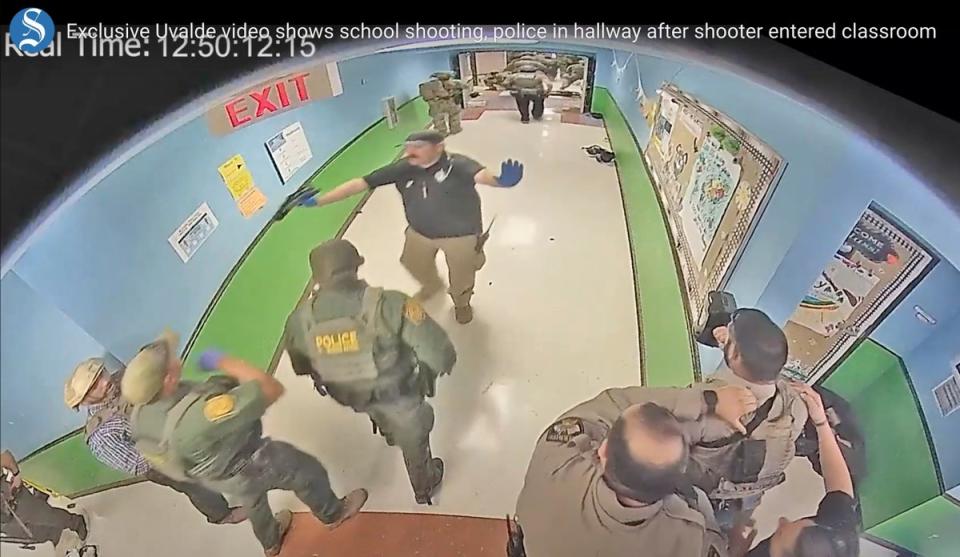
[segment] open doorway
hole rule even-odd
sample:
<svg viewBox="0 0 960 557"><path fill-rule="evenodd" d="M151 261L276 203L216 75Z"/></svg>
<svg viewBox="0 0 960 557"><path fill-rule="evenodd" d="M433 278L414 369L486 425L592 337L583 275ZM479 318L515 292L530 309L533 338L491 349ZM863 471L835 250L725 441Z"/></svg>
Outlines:
<svg viewBox="0 0 960 557"><path fill-rule="evenodd" d="M504 83L506 76L515 71L521 62L533 60L541 66L552 86L551 91L545 102L545 109L560 113L583 113L588 111L592 82L594 61L592 57L584 54L537 51L472 51L458 53L457 60L460 77L471 83L477 95L465 100L467 109L480 110L516 110L516 102Z"/></svg>

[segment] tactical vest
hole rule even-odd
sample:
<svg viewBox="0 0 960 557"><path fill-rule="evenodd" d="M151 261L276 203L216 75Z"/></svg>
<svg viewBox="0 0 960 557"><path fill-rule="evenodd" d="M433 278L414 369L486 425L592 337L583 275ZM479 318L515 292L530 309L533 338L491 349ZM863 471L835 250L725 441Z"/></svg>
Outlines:
<svg viewBox="0 0 960 557"><path fill-rule="evenodd" d="M515 74L512 81L513 87L523 94L542 94L542 86L535 73L529 72L521 72L516 74Z"/></svg>
<svg viewBox="0 0 960 557"><path fill-rule="evenodd" d="M451 94L440 80L436 79L433 79L419 84L419 92L423 99L429 103L451 99Z"/></svg>
<svg viewBox="0 0 960 557"><path fill-rule="evenodd" d="M755 423L747 424L749 434L745 439L738 433L722 439L700 442L693 447L691 454L695 484L708 493L711 500L740 499L759 494L785 481L785 470L795 455L795 442L805 423L791 412L798 402L798 395L782 380L777 380L775 396L759 407L755 415ZM702 384L704 388L715 388L727 385L722 379L710 379Z"/></svg>
<svg viewBox="0 0 960 557"><path fill-rule="evenodd" d="M160 412L151 412L147 417L142 417L143 406L135 406L131 414L131 429L134 435L136 448L150 464L152 468L166 476L181 481L189 480L188 471L191 467L178 450L175 439L175 430L185 414L194 404L216 390L215 384L204 383L189 391L161 416Z"/></svg>
<svg viewBox="0 0 960 557"><path fill-rule="evenodd" d="M381 371L394 366L399 358L399 351L395 345L391 346L378 345L379 329L379 312L383 288L365 287L359 308L355 311L324 314L321 309L324 305L314 300L309 308L305 308L297 313L300 322L300 330L305 332L309 355L312 366L321 376L324 384L370 384L375 382Z"/></svg>
<svg viewBox="0 0 960 557"><path fill-rule="evenodd" d="M128 403L118 394L114 399L108 402L100 409L92 415L86 420L84 429L85 441L89 442L90 438L97 429L106 422L119 416L129 417L133 407Z"/></svg>

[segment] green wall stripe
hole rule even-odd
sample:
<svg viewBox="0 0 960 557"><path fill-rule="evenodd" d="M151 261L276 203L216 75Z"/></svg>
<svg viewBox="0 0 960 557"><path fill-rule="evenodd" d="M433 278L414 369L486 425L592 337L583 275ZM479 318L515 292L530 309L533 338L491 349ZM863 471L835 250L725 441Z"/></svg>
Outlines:
<svg viewBox="0 0 960 557"><path fill-rule="evenodd" d="M698 378L698 369L686 304L683 297L682 282L664 214L634 134L621 111L607 89L597 87L594 93L592 110L603 115L611 147L616 156L616 165L620 182L630 242L640 323L642 373L643 384L651 386L675 386L688 385Z"/></svg>
<svg viewBox="0 0 960 557"><path fill-rule="evenodd" d="M186 378L196 378L195 360L204 349L216 346L265 369L269 366L279 344L286 318L301 296L309 279L307 255L314 246L337 235L363 200L354 198L324 208L292 211L283 221L269 225L239 263L195 333L185 356L184 374ZM27 480L43 489L71 496L89 493L129 482L129 478L100 464L87 449L81 434L77 432L36 452L22 462L21 467ZM424 101L416 100L400 108L400 125L390 130L383 119L369 128L325 163L308 182L320 189L327 189L393 160L398 152L398 146L409 132L425 127L429 119Z"/></svg>
<svg viewBox="0 0 960 557"><path fill-rule="evenodd" d="M823 385L849 400L864 430L867 446L867 478L858 486L865 528L871 528L940 495L941 489L932 447L929 442L919 406L908 380L907 373L900 357L868 338L859 345L829 377Z"/></svg>

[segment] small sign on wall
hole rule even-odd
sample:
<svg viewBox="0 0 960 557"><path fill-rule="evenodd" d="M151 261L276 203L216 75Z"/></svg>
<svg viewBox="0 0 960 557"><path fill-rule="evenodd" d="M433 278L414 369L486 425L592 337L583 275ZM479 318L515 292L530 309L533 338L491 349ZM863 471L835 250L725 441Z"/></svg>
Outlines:
<svg viewBox="0 0 960 557"><path fill-rule="evenodd" d="M247 218L263 207L267 200L261 191L255 186L253 178L242 156L238 154L230 158L219 167L218 171L232 197L237 204L242 215Z"/></svg>
<svg viewBox="0 0 960 557"><path fill-rule="evenodd" d="M295 122L271 138L266 143L266 147L270 155L283 183L288 182L292 176L312 158L312 153L303 128L300 122Z"/></svg>
<svg viewBox="0 0 960 557"><path fill-rule="evenodd" d="M219 225L218 221L206 202L199 207L189 216L167 240L185 264Z"/></svg>
<svg viewBox="0 0 960 557"><path fill-rule="evenodd" d="M390 129L396 128L399 123L399 116L395 97L389 97L382 100L385 120Z"/></svg>

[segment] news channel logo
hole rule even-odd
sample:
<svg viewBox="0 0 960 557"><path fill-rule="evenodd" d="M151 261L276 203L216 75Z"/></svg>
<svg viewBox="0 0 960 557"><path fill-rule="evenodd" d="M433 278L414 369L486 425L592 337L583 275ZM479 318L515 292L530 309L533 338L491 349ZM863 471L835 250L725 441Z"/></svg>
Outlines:
<svg viewBox="0 0 960 557"><path fill-rule="evenodd" d="M55 36L55 28L52 18L44 10L30 7L20 10L13 18L9 27L10 41L22 52L28 54L37 54L50 45Z"/></svg>

